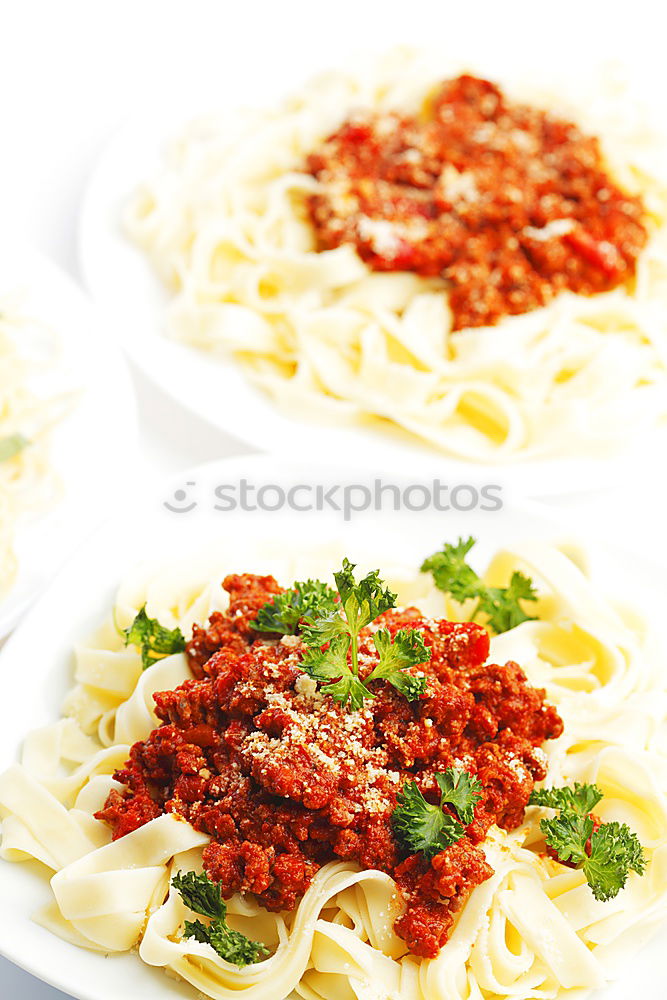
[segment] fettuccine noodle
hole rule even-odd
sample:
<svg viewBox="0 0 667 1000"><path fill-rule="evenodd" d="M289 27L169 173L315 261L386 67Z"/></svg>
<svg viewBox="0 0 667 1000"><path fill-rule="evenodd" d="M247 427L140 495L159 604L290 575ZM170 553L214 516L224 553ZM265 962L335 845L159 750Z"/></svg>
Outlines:
<svg viewBox="0 0 667 1000"><path fill-rule="evenodd" d="M52 370L58 358L58 343L52 331L23 314L18 297L13 296L0 301L0 596L11 586L17 571L14 543L18 519L27 512L47 508L55 502L59 492L59 482L50 460L50 432L71 406L71 395L58 395L36 391L35 382L43 374ZM18 438L22 443L13 454L3 460L2 451L4 445Z"/></svg>
<svg viewBox="0 0 667 1000"><path fill-rule="evenodd" d="M589 297L564 292L546 307L503 319L499 325L453 331L444 285L408 272L373 273L349 244L317 253L304 201L319 185L303 168L304 158L354 111L368 109L413 112L452 67L403 52L350 73L324 76L272 111L237 114L193 123L170 147L162 169L133 195L123 216L127 234L146 254L172 295L165 318L169 336L239 364L248 377L293 415L356 426L396 426L450 455L474 461L510 461L544 455L601 454L615 451L667 416L667 186L664 147L617 86L592 95L540 93L517 85L511 93L533 104L561 112L600 139L612 175L628 192L641 194L646 205L651 239L640 257L633 285Z"/></svg>
<svg viewBox="0 0 667 1000"><path fill-rule="evenodd" d="M167 813L111 844L109 828L92 817L116 785L111 774L126 760L131 743L145 739L157 723L151 694L176 687L191 674L182 653L168 657L142 673L139 652L125 648L112 618L75 651L75 685L61 721L28 736L21 761L0 777L1 857L12 862L36 858L52 871L53 902L35 916L40 923L76 945L108 953L136 948L143 963L174 973L212 1000L478 1000L580 1000L611 979L667 914L667 746L665 739L667 692L650 633L640 619L604 600L581 568L560 550L532 542L496 554L485 577L492 586L504 583L515 568L532 574L540 594L535 621L527 621L492 640L492 661L518 660L532 683L544 687L566 723L563 736L546 744L549 783L596 782L604 793L599 815L631 824L645 848L649 865L645 877L631 875L625 889L609 903L596 902L581 871L564 867L544 855L537 808L528 807L523 825L509 834L493 826L483 847L495 875L475 889L458 917L452 936L435 960L418 960L393 931L398 896L390 876L336 861L321 868L294 913L271 913L241 895L229 900L232 926L270 947L271 957L242 969L228 964L207 945L183 937L183 923L192 915L169 882L177 871L201 870L206 836ZM294 558L263 547L262 553L227 553L223 564L174 565L136 574L120 588L112 615L118 626L128 625L143 605L167 627L181 626L185 634L226 602L218 581L228 570L261 568L284 581L309 574L325 577L337 553L314 550ZM395 566L385 574L402 604L418 604L425 614L461 618L463 610L412 567Z"/></svg>

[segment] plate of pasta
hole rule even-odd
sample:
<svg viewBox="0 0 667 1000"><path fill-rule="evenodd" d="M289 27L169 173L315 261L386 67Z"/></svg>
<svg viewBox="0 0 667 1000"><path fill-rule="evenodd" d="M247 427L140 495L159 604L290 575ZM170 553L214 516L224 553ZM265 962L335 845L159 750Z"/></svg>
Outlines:
<svg viewBox="0 0 667 1000"><path fill-rule="evenodd" d="M92 295L121 320L115 326L134 360L170 394L214 424L268 451L326 446L335 459L369 447L390 460L416 464L437 457L461 472L480 462L536 494L593 486L620 478L619 460L646 464L666 416L667 136L631 85L598 68L586 77L528 78L460 63L440 51L395 50L313 79L284 98L268 96L261 74L234 88L252 107L241 110L202 88L152 104L112 141L90 184L81 216L81 267ZM119 274L128 293L120 300L116 293ZM271 80L271 94L280 94L280 81Z"/></svg>
<svg viewBox="0 0 667 1000"><path fill-rule="evenodd" d="M79 540L96 525L114 496L115 485L110 482L106 494L99 489L110 466L132 465L134 440L134 400L122 354L101 332L96 312L70 279L35 252L6 237L1 246L2 282L0 289L0 563L0 639L4 636Z"/></svg>
<svg viewBox="0 0 667 1000"><path fill-rule="evenodd" d="M110 1000L118 995L263 1000L439 1000L619 997L656 981L667 924L667 693L657 607L665 603L663 574L640 556L581 538L535 505L441 517L376 513L347 525L333 517L280 512L270 520L247 511L179 518L155 496L91 538L12 637L3 653L5 693L0 709L0 787L1 847L0 949L11 960L81 1000ZM192 471L191 479L232 482L253 472L275 483L304 482L304 467L259 459L227 462ZM49 637L34 657L35 633Z"/></svg>

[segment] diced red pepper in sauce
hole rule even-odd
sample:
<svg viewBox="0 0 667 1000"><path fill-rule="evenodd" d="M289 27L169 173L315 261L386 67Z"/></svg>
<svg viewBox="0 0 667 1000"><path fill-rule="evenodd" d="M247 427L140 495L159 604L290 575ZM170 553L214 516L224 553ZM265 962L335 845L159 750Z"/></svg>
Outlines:
<svg viewBox="0 0 667 1000"><path fill-rule="evenodd" d="M597 138L583 134L574 124L532 107L507 100L499 88L488 81L465 75L442 83L422 117L386 112L359 114L345 123L307 157L306 168L319 182L319 190L308 199L308 208L320 251L350 243L370 268L380 271L412 271L423 276L442 278L452 307L454 329L495 324L506 315L524 313L544 305L565 289L588 295L617 287L634 276L637 258L647 240L642 200L623 191L608 173Z"/></svg>
<svg viewBox="0 0 667 1000"><path fill-rule="evenodd" d="M175 813L212 838L204 853L204 867L228 899L235 892L253 893L268 910L290 910L298 903L321 865L340 858L393 876L404 904L397 907L395 928L413 954L433 958L447 940L457 914L472 890L494 873L480 847L492 823L511 830L521 823L534 783L545 778L544 742L562 734L562 720L516 664L488 664L489 636L479 625L426 618L415 608L387 612L378 621L394 634L401 627L419 628L433 655L429 662L415 669L427 675L426 696L410 703L385 682L373 683L375 697L354 713L338 705L299 668L305 650L298 636L278 640L260 636L249 627L258 607L281 591L273 578L241 575L223 581L232 601L227 612L213 614L209 629L196 628L187 650L194 676L175 690L154 695L161 726L132 748L129 761L115 776L126 788L112 791L98 817L110 825L117 839L165 812ZM478 778L484 790L464 837L429 861L421 854L407 855L395 837L390 819L403 783L414 779L428 800L439 802L435 773L453 765L466 768ZM363 630L358 648L364 677L378 660L370 629Z"/></svg>

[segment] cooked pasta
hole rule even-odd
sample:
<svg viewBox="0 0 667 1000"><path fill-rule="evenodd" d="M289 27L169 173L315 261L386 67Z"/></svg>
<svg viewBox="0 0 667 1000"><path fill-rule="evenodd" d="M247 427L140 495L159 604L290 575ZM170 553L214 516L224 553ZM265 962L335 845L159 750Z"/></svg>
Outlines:
<svg viewBox="0 0 667 1000"><path fill-rule="evenodd" d="M518 660L532 683L543 686L566 724L563 735L545 745L549 786L594 781L605 794L598 811L602 820L626 821L638 832L649 864L644 878L631 875L624 890L610 902L596 902L581 871L561 865L545 855L537 808L529 807L519 828L509 833L493 826L483 846L494 875L473 890L457 919L452 935L435 959L417 959L395 933L396 888L390 876L342 861L322 866L293 913L269 912L247 896L235 895L227 906L233 927L268 946L271 956L241 969L223 960L206 944L182 935L190 911L170 883L176 872L199 871L208 837L173 815L164 814L111 843L109 827L93 817L117 783L112 776L136 741L144 740L157 724L151 694L174 688L191 675L184 654L170 655L143 671L139 652L125 647L118 629L130 624L143 606L165 626L186 632L225 604L218 580L228 569L257 568L284 580L327 573L337 554L331 547L298 555L227 547L204 560L139 571L121 586L112 615L75 653L75 684L60 722L28 736L21 761L0 777L1 856L14 863L35 857L52 871L53 901L34 918L73 944L107 953L137 948L142 962L174 973L209 998L349 1000L470 1000L582 998L611 979L667 914L666 689L649 630L639 617L609 602L564 551L533 542L497 553L484 576L489 585L501 586L515 569L531 574L539 592L536 617L492 639L492 661ZM396 565L387 576L402 605L418 604L426 615L463 619L463 609L411 566Z"/></svg>
<svg viewBox="0 0 667 1000"><path fill-rule="evenodd" d="M347 74L332 74L315 81L274 110L227 115L192 123L170 147L161 169L132 196L123 215L126 233L146 254L171 294L165 324L170 337L238 363L249 378L289 412L304 418L389 429L393 424L449 455L473 461L516 461L538 456L611 453L655 425L667 413L667 177L663 143L618 86L608 86L585 98L572 84L554 95L515 83L511 94L565 116L601 139L604 156L615 182L644 201L649 240L638 259L635 276L611 290L588 296L565 290L541 308L501 318L499 324L455 329L444 281L403 270L382 273L371 269L349 242L318 252L306 205L323 190L321 181L303 167L310 152L355 112L413 114L451 67L410 53L400 53ZM378 251L394 238L385 223L366 222L370 243ZM457 193L468 197L459 180Z"/></svg>
<svg viewBox="0 0 667 1000"><path fill-rule="evenodd" d="M0 596L11 586L17 571L14 543L18 521L28 512L43 509L55 502L59 491L58 477L50 463L50 431L67 412L71 404L71 394L55 394L38 386L39 380L52 371L58 357L58 344L53 332L23 313L19 297L13 296L0 300Z"/></svg>

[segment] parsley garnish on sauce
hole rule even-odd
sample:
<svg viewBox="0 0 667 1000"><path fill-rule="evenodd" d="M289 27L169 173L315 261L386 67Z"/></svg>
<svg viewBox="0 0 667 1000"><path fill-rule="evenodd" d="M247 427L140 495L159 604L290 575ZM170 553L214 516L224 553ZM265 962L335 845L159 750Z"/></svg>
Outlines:
<svg viewBox="0 0 667 1000"><path fill-rule="evenodd" d="M422 852L428 860L462 838L466 832L463 824L469 824L474 819L474 807L481 797L481 785L478 779L463 769L448 767L445 772L436 773L435 778L441 792L440 805L433 805L426 800L414 781L407 781L397 796L397 805L392 815L392 823L397 839L412 853ZM446 804L452 805L460 818L460 822L441 808Z"/></svg>
<svg viewBox="0 0 667 1000"><path fill-rule="evenodd" d="M190 872L176 875L172 883L189 909L209 919L210 923L205 925L201 920L185 922L184 938L193 938L201 943L209 944L221 958L237 966L241 967L257 962L259 957L268 954L268 950L263 943L253 941L228 926L226 918L227 909L222 897L220 886L210 880L206 873Z"/></svg>
<svg viewBox="0 0 667 1000"><path fill-rule="evenodd" d="M142 664L144 670L169 655L184 651L186 645L184 637L179 627L171 630L161 625L157 619L148 617L144 605L136 616L131 626L122 630L126 646L131 645L137 646L141 652Z"/></svg>
<svg viewBox="0 0 667 1000"><path fill-rule="evenodd" d="M443 773L435 773L436 780L441 792L441 804L449 804L454 807L462 822L467 825L473 822L475 806L481 797L482 786L479 780L465 769L450 767Z"/></svg>
<svg viewBox="0 0 667 1000"><path fill-rule="evenodd" d="M372 638L379 656L378 664L366 679L367 684L374 680L385 679L409 701L418 700L426 691L426 679L406 672L409 667L424 663L431 658L431 649L425 646L421 632L414 629L402 629L396 632L393 643L388 629L379 629Z"/></svg>
<svg viewBox="0 0 667 1000"><path fill-rule="evenodd" d="M520 601L537 601L537 595L531 579L518 571L514 572L507 587L488 587L466 561L466 557L475 544L475 539L470 537L466 539L460 538L456 544L445 543L442 550L428 557L421 566L421 572L431 572L436 586L461 603L471 598L477 601L470 620L482 612L486 617L488 627L498 634L505 632L526 621L535 619L524 611Z"/></svg>
<svg viewBox="0 0 667 1000"><path fill-rule="evenodd" d="M380 580L379 571L370 572L358 582L354 575L355 566L345 557L341 571L334 573L336 591L318 579L294 583L292 588L273 598L259 609L252 627L261 632L283 634L299 634L308 650L300 664L301 669L323 686L328 696L353 710L361 708L365 699L376 697L368 685L381 679L389 683L409 701L417 700L426 692L426 678L405 672L411 667L428 662L432 652L416 629L400 629L392 638L388 629L379 628L372 638L378 654L378 663L363 681L359 675L359 636L362 630L395 605L397 596Z"/></svg>
<svg viewBox="0 0 667 1000"><path fill-rule="evenodd" d="M306 621L301 630L301 638L310 649L299 666L313 679L324 684L326 693L335 700L356 710L361 708L365 699L375 697L368 685L377 680L386 680L410 701L418 699L426 691L426 678L404 673L410 667L424 663L430 659L431 651L416 630L399 629L392 640L388 629L379 629L372 638L380 661L363 681L359 675L359 657L358 648L360 631L386 611L395 606L396 596L379 577L379 571L373 571L357 582L354 576L355 566L345 557L342 569L333 575L340 600L331 608L321 606Z"/></svg>
<svg viewBox="0 0 667 1000"><path fill-rule="evenodd" d="M301 620L314 613L335 609L336 592L326 584L318 580L309 580L302 582L295 582L293 587L274 597L259 610L255 621L251 622L252 627L261 633L295 634Z"/></svg>
<svg viewBox="0 0 667 1000"><path fill-rule="evenodd" d="M547 844L557 854L559 861L571 863L582 870L596 900L605 901L614 898L625 885L631 870L642 876L647 868L643 849L635 833L624 823L612 822L601 824L597 829L590 813L604 795L594 784L575 784L574 788L564 787L533 791L529 803L554 810L559 814L552 818L541 820L540 826Z"/></svg>

